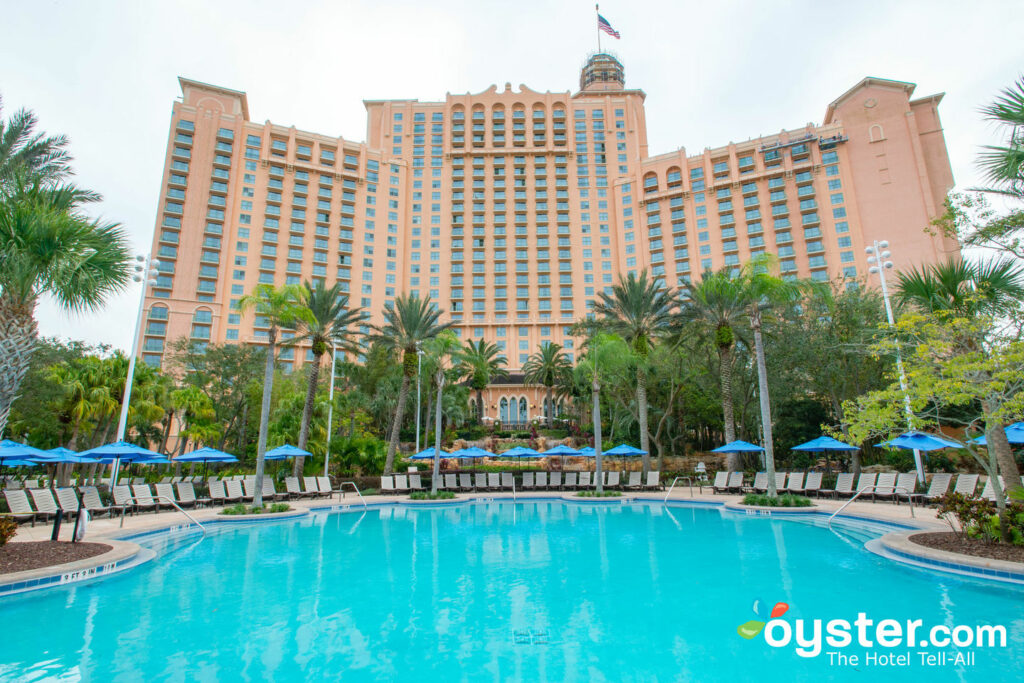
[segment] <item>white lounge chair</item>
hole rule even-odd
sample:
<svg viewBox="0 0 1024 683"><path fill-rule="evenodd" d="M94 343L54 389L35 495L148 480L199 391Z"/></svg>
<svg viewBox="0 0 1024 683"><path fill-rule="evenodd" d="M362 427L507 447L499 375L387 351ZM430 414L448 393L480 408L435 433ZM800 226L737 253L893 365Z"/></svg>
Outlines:
<svg viewBox="0 0 1024 683"><path fill-rule="evenodd" d="M757 472L752 486L742 488L743 492L763 493L767 491L768 483L767 472L763 471L761 472Z"/></svg>
<svg viewBox="0 0 1024 683"><path fill-rule="evenodd" d="M487 487L489 490L496 491L501 489L500 477L500 473L487 473Z"/></svg>
<svg viewBox="0 0 1024 683"><path fill-rule="evenodd" d="M81 505L77 494L74 488L60 488L56 489L58 504L65 514L70 514L77 513Z"/></svg>
<svg viewBox="0 0 1024 683"><path fill-rule="evenodd" d="M42 489L30 489L29 492L32 498L33 504L37 512L52 516L56 516L58 510L58 506L50 489L44 488ZM69 516L70 511L62 510L63 516Z"/></svg>
<svg viewBox="0 0 1024 683"><path fill-rule="evenodd" d="M781 493L785 491L787 472L775 472L775 487L777 493Z"/></svg>
<svg viewBox="0 0 1024 683"><path fill-rule="evenodd" d="M409 491L408 478L408 474L397 474L394 476L395 484L395 489L397 493L405 493Z"/></svg>
<svg viewBox="0 0 1024 683"><path fill-rule="evenodd" d="M907 472L898 474L893 496L894 502L898 503L902 499L910 499L911 496L918 496L915 492L917 481L917 477L916 472Z"/></svg>
<svg viewBox="0 0 1024 683"><path fill-rule="evenodd" d="M11 516L18 522L30 521L33 527L37 518L46 519L54 517L56 514L48 514L39 512L33 509L29 501L24 489L7 489L3 492Z"/></svg>
<svg viewBox="0 0 1024 683"><path fill-rule="evenodd" d="M840 473L837 477L835 489L820 489L820 493L828 495L833 498L842 495L852 496L854 492L853 483L854 485L854 477L853 473Z"/></svg>
<svg viewBox="0 0 1024 683"><path fill-rule="evenodd" d="M322 497L323 495L321 492L315 476L304 476L302 479L304 491L312 497ZM397 488L397 481L396 483L396 490Z"/></svg>
<svg viewBox="0 0 1024 683"><path fill-rule="evenodd" d="M996 497L991 477L987 477L986 482L980 495L979 498L992 502L996 502ZM1005 479L1000 474L999 481L1001 490L1005 493Z"/></svg>
<svg viewBox="0 0 1024 683"><path fill-rule="evenodd" d="M487 489L487 480L486 473L477 472L474 476L474 489L478 491L482 491Z"/></svg>
<svg viewBox="0 0 1024 683"><path fill-rule="evenodd" d="M211 504L211 499L207 497L202 498L198 498L195 493L193 482L179 482L176 486L179 503L184 507L189 506L205 506Z"/></svg>
<svg viewBox="0 0 1024 683"><path fill-rule="evenodd" d="M574 490L578 488L578 472L566 472L565 475L564 488L568 490Z"/></svg>
<svg viewBox="0 0 1024 683"><path fill-rule="evenodd" d="M319 493L323 496L330 498L332 498L336 492L333 488L331 483L330 476L316 476L317 485L318 484Z"/></svg>
<svg viewBox="0 0 1024 683"><path fill-rule="evenodd" d="M979 474L960 474L957 479L953 492L959 494L969 497L974 497L979 478Z"/></svg>
<svg viewBox="0 0 1024 683"><path fill-rule="evenodd" d="M209 496L212 504L224 504L227 500L227 495L224 481L218 480L212 480L208 482Z"/></svg>
<svg viewBox="0 0 1024 683"><path fill-rule="evenodd" d="M804 480L805 474L802 472L791 472L788 477L788 481L785 490L787 493L796 494L802 494L804 491Z"/></svg>
<svg viewBox="0 0 1024 683"><path fill-rule="evenodd" d="M537 472L535 481L537 489L544 489L548 488L548 475L547 471Z"/></svg>
<svg viewBox="0 0 1024 683"><path fill-rule="evenodd" d="M953 475L949 473L935 473L932 477L927 491L923 494L916 496L921 498L927 503L937 502L946 495L952 482Z"/></svg>
<svg viewBox="0 0 1024 683"><path fill-rule="evenodd" d="M872 501L879 498L888 499L893 499L895 496L895 490L897 473L887 473L879 473L875 484L875 488L872 497Z"/></svg>
<svg viewBox="0 0 1024 683"><path fill-rule="evenodd" d="M741 471L734 471L729 474L728 485L727 489L730 491L740 492L743 487L743 479L744 473Z"/></svg>
<svg viewBox="0 0 1024 683"><path fill-rule="evenodd" d="M501 481L500 485L502 489L506 490L510 490L514 489L514 479L512 474L504 471L501 475Z"/></svg>
<svg viewBox="0 0 1024 683"><path fill-rule="evenodd" d="M253 502L255 499L256 487L255 480L246 478L241 482L244 493L244 499L248 502ZM266 481L267 477L264 478Z"/></svg>
<svg viewBox="0 0 1024 683"><path fill-rule="evenodd" d="M242 489L242 482L238 480L235 479L224 482L224 485L226 494L225 503L238 503L243 502L245 496Z"/></svg>
<svg viewBox="0 0 1024 683"><path fill-rule="evenodd" d="M459 483L459 488L464 491L471 491L474 489L473 480L473 475L469 473L461 473L458 475Z"/></svg>
<svg viewBox="0 0 1024 683"><path fill-rule="evenodd" d="M457 491L459 488L456 475L454 474L444 474L444 489L451 491Z"/></svg>
<svg viewBox="0 0 1024 683"><path fill-rule="evenodd" d="M554 489L560 489L562 486L562 471L556 471L551 473L549 483L549 488Z"/></svg>
<svg viewBox="0 0 1024 683"><path fill-rule="evenodd" d="M641 476L641 471L631 471L627 482L623 488L630 490L638 490L642 487Z"/></svg>
<svg viewBox="0 0 1024 683"><path fill-rule="evenodd" d="M806 496L818 496L820 492L823 476L823 472L809 472L806 477L803 494Z"/></svg>
<svg viewBox="0 0 1024 683"><path fill-rule="evenodd" d="M877 477L877 473L861 473L858 479L857 485L854 492L864 492L865 495L870 494L874 489L872 488L876 485Z"/></svg>
<svg viewBox="0 0 1024 683"><path fill-rule="evenodd" d="M290 498L301 498L308 497L308 494L304 493L302 490L297 477L292 476L285 478L286 495Z"/></svg>
<svg viewBox="0 0 1024 683"><path fill-rule="evenodd" d="M422 477L419 473L414 473L409 475L409 483L411 491L423 491L425 490L424 486L422 482Z"/></svg>
<svg viewBox="0 0 1024 683"><path fill-rule="evenodd" d="M647 475L647 479L644 486L644 489L649 490L663 490L664 488L660 480L660 471L649 471Z"/></svg>
<svg viewBox="0 0 1024 683"><path fill-rule="evenodd" d="M589 471L584 471L579 474L579 488L585 490L590 489L592 486L591 481L592 473Z"/></svg>
<svg viewBox="0 0 1024 683"><path fill-rule="evenodd" d="M104 505L98 491L97 487L93 486L81 486L79 490L81 494L82 504L89 513L94 516L105 514L111 515L114 508Z"/></svg>
<svg viewBox="0 0 1024 683"><path fill-rule="evenodd" d="M728 492L728 486L729 472L724 470L720 470L715 473L715 476L712 485L714 493Z"/></svg>
<svg viewBox="0 0 1024 683"><path fill-rule="evenodd" d="M380 482L380 493L385 494L392 494L396 492L394 481L394 477L391 475L382 475Z"/></svg>
<svg viewBox="0 0 1024 683"><path fill-rule="evenodd" d="M617 470L612 470L614 471L603 472L604 477L604 487L610 489L621 489L621 473Z"/></svg>
<svg viewBox="0 0 1024 683"><path fill-rule="evenodd" d="M186 504L179 500L175 495L173 485L169 483L159 483L155 485L156 495L159 497L158 502L166 504L166 500L170 500L176 502L181 507L186 507Z"/></svg>
<svg viewBox="0 0 1024 683"><path fill-rule="evenodd" d="M263 502L281 500L287 497L287 493L279 493L272 478L265 476L263 480L262 493Z"/></svg>

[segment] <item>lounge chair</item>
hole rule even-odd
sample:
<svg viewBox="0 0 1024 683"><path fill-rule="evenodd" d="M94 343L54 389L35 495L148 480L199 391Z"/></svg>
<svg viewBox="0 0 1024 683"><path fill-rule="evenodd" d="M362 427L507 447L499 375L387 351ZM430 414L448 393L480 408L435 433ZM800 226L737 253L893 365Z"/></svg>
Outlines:
<svg viewBox="0 0 1024 683"><path fill-rule="evenodd" d="M927 492L915 496L923 499L926 503L932 503L937 502L946 495L952 482L953 475L949 473L938 473L933 475L930 483Z"/></svg>
<svg viewBox="0 0 1024 683"><path fill-rule="evenodd" d="M743 487L743 481L744 473L741 471L734 471L729 474L728 484L727 488L729 491L740 492Z"/></svg>
<svg viewBox="0 0 1024 683"><path fill-rule="evenodd" d="M534 489L536 485L535 482L535 473L531 472L527 472L523 474L522 483L522 488L525 490L530 489Z"/></svg>
<svg viewBox="0 0 1024 683"><path fill-rule="evenodd" d="M992 478L988 477L979 498L987 500L991 502L996 502L996 497L992 483ZM1004 479L1000 474L999 481L1001 490L1005 493L1005 483Z"/></svg>
<svg viewBox="0 0 1024 683"><path fill-rule="evenodd" d="M72 514L77 512L81 506L78 496L74 488L60 488L56 489L58 504L65 514Z"/></svg>
<svg viewBox="0 0 1024 683"><path fill-rule="evenodd" d="M255 480L251 480L247 478L241 482L244 492L244 498L246 502L254 502L255 500L256 489Z"/></svg>
<svg viewBox="0 0 1024 683"><path fill-rule="evenodd" d="M898 503L900 499L905 499L909 500L912 496L916 497L918 494L915 493L917 478L916 472L907 472L898 474L893 496L894 502Z"/></svg>
<svg viewBox="0 0 1024 683"><path fill-rule="evenodd" d="M406 493L409 491L408 478L408 474L396 474L394 477L395 485L395 489L396 493Z"/></svg>
<svg viewBox="0 0 1024 683"><path fill-rule="evenodd" d="M286 494L288 498L300 498L307 497L309 496L302 491L297 477L285 477Z"/></svg>
<svg viewBox="0 0 1024 683"><path fill-rule="evenodd" d="M804 482L805 474L802 472L791 472L788 476L788 481L785 487L785 492L793 494L804 494Z"/></svg>
<svg viewBox="0 0 1024 683"><path fill-rule="evenodd" d="M230 480L224 483L226 494L225 503L238 503L243 502L245 497L242 488L242 482L237 480Z"/></svg>
<svg viewBox="0 0 1024 683"><path fill-rule="evenodd" d="M775 487L777 493L781 493L785 491L787 472L775 472Z"/></svg>
<svg viewBox="0 0 1024 683"><path fill-rule="evenodd" d="M895 498L895 490L897 474L888 472L884 473L879 473L875 484L875 488L872 494L873 501L879 498L887 499L891 499Z"/></svg>
<svg viewBox="0 0 1024 683"><path fill-rule="evenodd" d="M150 485L146 484L140 484L138 485L132 485L132 491L137 503L141 508L146 509L150 506L156 506L154 511L158 511L162 508L173 509L172 504L155 499Z"/></svg>
<svg viewBox="0 0 1024 683"><path fill-rule="evenodd" d="M493 491L497 491L501 489L500 477L500 473L487 473L487 485L488 489Z"/></svg>
<svg viewBox="0 0 1024 683"><path fill-rule="evenodd" d="M858 479L857 485L854 492L863 492L866 494L870 494L874 489L877 479L877 473L861 473Z"/></svg>
<svg viewBox="0 0 1024 683"><path fill-rule="evenodd" d="M419 473L409 474L409 483L411 491L423 491L425 490L424 486L422 482L422 477Z"/></svg>
<svg viewBox="0 0 1024 683"><path fill-rule="evenodd" d="M133 514L137 512L139 508L133 499L131 490L129 485L116 485L111 488L111 494L114 505L123 509L123 511L129 514Z"/></svg>
<svg viewBox="0 0 1024 683"><path fill-rule="evenodd" d="M329 476L317 476L316 480L318 484L320 494L332 499L336 492L333 488Z"/></svg>
<svg viewBox="0 0 1024 683"><path fill-rule="evenodd" d="M548 488L548 473L545 471L536 473L536 487L539 489L544 489Z"/></svg>
<svg viewBox="0 0 1024 683"><path fill-rule="evenodd" d="M458 475L458 488L464 491L472 491L474 488L473 482L474 478L472 473L461 473Z"/></svg>
<svg viewBox="0 0 1024 683"><path fill-rule="evenodd" d="M323 496L316 479L314 476L304 476L302 479L304 491L312 497L321 497ZM395 480L395 488L397 491L397 480Z"/></svg>
<svg viewBox="0 0 1024 683"><path fill-rule="evenodd" d="M474 489L478 491L482 491L487 489L487 478L486 473L478 472L474 476Z"/></svg>
<svg viewBox="0 0 1024 683"><path fill-rule="evenodd" d="M578 472L566 472L565 475L564 488L568 490L574 490L578 488Z"/></svg>
<svg viewBox="0 0 1024 683"><path fill-rule="evenodd" d="M712 485L714 494L715 493L727 492L728 488L729 471L721 470L716 472Z"/></svg>
<svg viewBox="0 0 1024 683"><path fill-rule="evenodd" d="M287 497L287 493L277 491L274 481L271 477L264 477L262 488L262 499L265 501L272 500L276 501L281 500Z"/></svg>
<svg viewBox="0 0 1024 683"><path fill-rule="evenodd" d="M763 472L757 472L752 486L742 487L741 491L745 493L762 493L766 492L768 487L767 472L761 471Z"/></svg>
<svg viewBox="0 0 1024 683"><path fill-rule="evenodd" d="M6 489L3 493L12 517L19 523L30 521L33 527L37 518L46 519L54 517L54 514L47 515L33 509L29 501L24 489Z"/></svg>
<svg viewBox="0 0 1024 683"><path fill-rule="evenodd" d="M227 496L225 482L220 480L210 480L208 485L209 496L212 504L225 504L227 501Z"/></svg>
<svg viewBox="0 0 1024 683"><path fill-rule="evenodd" d="M507 472L502 472L500 478L501 482L500 483L502 489L507 490L514 490L514 479L512 474Z"/></svg>
<svg viewBox="0 0 1024 683"><path fill-rule="evenodd" d="M383 494L392 494L396 492L394 481L394 477L391 475L381 476L380 485L380 492Z"/></svg>
<svg viewBox="0 0 1024 683"><path fill-rule="evenodd" d="M207 497L205 498L197 498L195 494L194 485L190 482L179 482L176 486L179 503L182 507L191 506L205 506L211 504L211 499Z"/></svg>
<svg viewBox="0 0 1024 683"><path fill-rule="evenodd" d="M97 516L103 514L113 515L113 507L103 505L97 487L93 486L83 486L78 489L81 495L82 504L90 515Z"/></svg>
<svg viewBox="0 0 1024 683"><path fill-rule="evenodd" d="M145 484L146 482L144 477L136 477L130 479L130 485L132 486Z"/></svg>
<svg viewBox="0 0 1024 683"><path fill-rule="evenodd" d="M162 484L167 484L172 483L172 477L170 476L164 476L159 483Z"/></svg>
<svg viewBox="0 0 1024 683"><path fill-rule="evenodd" d="M170 483L172 484L176 484L182 482L185 478L186 477L178 476L174 476L173 478L172 476Z"/></svg>
<svg viewBox="0 0 1024 683"><path fill-rule="evenodd" d="M562 471L555 471L550 474L549 484L549 488L554 489L561 489L562 485Z"/></svg>
<svg viewBox="0 0 1024 683"><path fill-rule="evenodd" d="M455 474L444 474L444 488L454 492L460 489L457 482L457 478Z"/></svg>
<svg viewBox="0 0 1024 683"><path fill-rule="evenodd" d="M660 471L649 471L647 475L647 480L643 488L647 490L663 490L664 488L660 480Z"/></svg>
<svg viewBox="0 0 1024 683"><path fill-rule="evenodd" d="M592 488L592 485L591 481L592 473L588 471L584 471L579 474L579 481L578 485L580 489L584 490L588 490Z"/></svg>
<svg viewBox="0 0 1024 683"><path fill-rule="evenodd" d="M621 489L621 474L617 469L609 472L605 473L606 477L604 481L604 487L610 489Z"/></svg>
<svg viewBox="0 0 1024 683"><path fill-rule="evenodd" d="M630 471L628 481L623 487L624 489L633 490L638 490L642 488L641 476L641 472L637 471Z"/></svg>
<svg viewBox="0 0 1024 683"><path fill-rule="evenodd" d="M57 503L53 496L52 491L48 488L42 489L30 489L29 492L36 510L38 512L50 515L51 517L56 516L58 509ZM62 516L69 518L72 514L70 510L62 510Z"/></svg>
<svg viewBox="0 0 1024 683"><path fill-rule="evenodd" d="M157 483L155 487L158 502L166 504L166 499L173 501L181 507L186 507L186 505L175 496L174 487L171 483Z"/></svg>
<svg viewBox="0 0 1024 683"><path fill-rule="evenodd" d="M974 497L979 478L979 474L960 474L957 479L953 492L968 497Z"/></svg>
<svg viewBox="0 0 1024 683"><path fill-rule="evenodd" d="M839 473L836 480L835 487L831 489L820 489L820 493L833 498L840 494L845 495L853 495L855 482L853 473Z"/></svg>

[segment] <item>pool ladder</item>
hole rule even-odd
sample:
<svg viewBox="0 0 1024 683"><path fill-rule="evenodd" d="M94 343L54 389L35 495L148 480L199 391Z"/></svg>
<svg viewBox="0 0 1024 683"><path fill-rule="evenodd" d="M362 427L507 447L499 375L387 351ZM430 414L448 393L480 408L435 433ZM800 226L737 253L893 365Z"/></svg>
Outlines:
<svg viewBox="0 0 1024 683"><path fill-rule="evenodd" d="M359 497L365 510L368 508L365 500L362 495L357 485L352 481L339 482L339 486L338 493L339 491L344 499L344 493L343 489L346 484L352 486L355 491Z"/></svg>
<svg viewBox="0 0 1024 683"><path fill-rule="evenodd" d="M856 500L861 494L869 490L873 492L880 487L876 485L866 485L855 493L855 494L830 516L827 525L831 530L833 519L838 515L848 506ZM885 485L886 490L891 488L894 494L899 490L901 490L908 495L908 500L910 507L911 518L915 518L913 503L913 499L914 493L909 491L905 487L899 486L890 487Z"/></svg>
<svg viewBox="0 0 1024 683"><path fill-rule="evenodd" d="M171 505L188 518L189 521L199 527L202 534L202 538L206 538L207 532L205 526L196 520L192 515L187 512L173 499L158 494L150 497L150 499L163 501ZM124 519L126 506L121 506L121 512L120 527L123 528ZM128 500L138 503L139 499L134 496L129 496Z"/></svg>

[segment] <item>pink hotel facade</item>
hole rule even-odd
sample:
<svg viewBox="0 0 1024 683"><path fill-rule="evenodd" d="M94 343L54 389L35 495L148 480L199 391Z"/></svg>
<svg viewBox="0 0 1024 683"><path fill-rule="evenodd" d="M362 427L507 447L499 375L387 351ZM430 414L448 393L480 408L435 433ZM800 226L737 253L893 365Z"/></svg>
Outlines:
<svg viewBox="0 0 1024 683"><path fill-rule="evenodd" d="M709 268L737 265L762 252L778 254L783 274L822 280L866 275L864 247L876 239L888 239L897 268L941 260L959 252L956 242L925 232L954 183L937 110L942 94L913 99L914 84L867 77L828 105L823 122L689 155L685 149L651 156L648 149L643 91L626 88L622 64L608 54L588 58L576 93L492 87L479 94L447 95L443 101L366 100L368 123L365 143L251 120L245 93L181 78L182 96L173 105L153 248L162 272L147 298L140 355L147 363L161 364L169 342L182 336L209 343L262 343L267 332L263 320L233 310L232 303L260 283L336 282L379 323L383 307L402 291L430 297L455 324L461 339L484 338L500 346L514 379L485 391L485 415L508 421L524 421L542 413L542 393L517 381L516 373L543 342L559 343L575 356L569 325L586 315L599 292L627 273L646 269L675 288ZM309 352L301 348L281 353L286 370L301 365Z"/></svg>

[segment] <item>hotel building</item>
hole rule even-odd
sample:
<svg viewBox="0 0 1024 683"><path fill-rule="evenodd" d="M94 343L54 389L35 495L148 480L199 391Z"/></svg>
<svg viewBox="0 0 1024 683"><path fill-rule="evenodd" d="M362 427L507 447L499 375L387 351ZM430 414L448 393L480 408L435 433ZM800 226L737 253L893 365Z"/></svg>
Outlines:
<svg viewBox="0 0 1024 683"><path fill-rule="evenodd" d="M261 283L337 282L378 323L383 307L404 291L433 299L463 339L484 338L500 346L514 379L485 391L485 415L509 422L523 422L543 412L543 392L523 386L517 372L542 343L555 342L576 354L568 326L588 313L597 295L625 274L647 270L673 288L707 270L738 264L766 251L778 256L783 274L821 280L862 277L866 272L864 248L876 239L888 239L897 268L939 261L959 251L955 241L925 231L954 183L937 110L942 94L913 99L914 84L866 77L827 106L823 122L689 154L685 148L652 156L648 148L644 91L626 88L622 63L609 54L595 54L583 65L578 92L539 92L507 84L476 94L448 95L437 103L403 99L365 101L368 125L364 142L251 120L246 93L181 78L182 97L173 104L152 252L160 261L160 275L148 294L140 355L147 364L161 364L169 342L182 336L206 343L260 343L266 339L266 322L231 305ZM301 347L280 352L286 370L302 364L310 353Z"/></svg>

